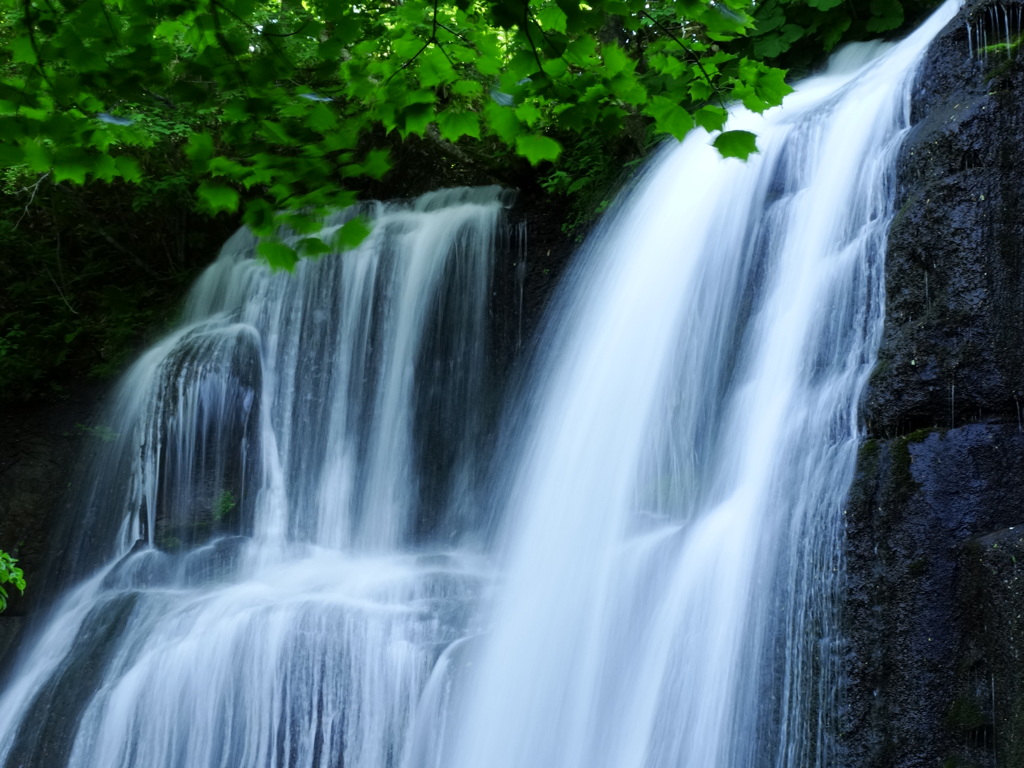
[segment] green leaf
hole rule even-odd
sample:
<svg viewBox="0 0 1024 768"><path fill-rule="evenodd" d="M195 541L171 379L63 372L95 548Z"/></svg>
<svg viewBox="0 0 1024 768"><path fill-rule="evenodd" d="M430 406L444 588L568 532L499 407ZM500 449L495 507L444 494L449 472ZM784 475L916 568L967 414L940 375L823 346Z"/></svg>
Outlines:
<svg viewBox="0 0 1024 768"><path fill-rule="evenodd" d="M740 85L733 89L732 98L741 101L746 108L753 112L760 113L764 112L770 105L758 96L754 87L747 85Z"/></svg>
<svg viewBox="0 0 1024 768"><path fill-rule="evenodd" d="M405 92L401 95L402 106L408 106L416 104L433 105L437 99L436 93L430 89L419 89Z"/></svg>
<svg viewBox="0 0 1024 768"><path fill-rule="evenodd" d="M377 180L381 179L391 170L392 166L390 159L390 152L386 149L375 149L369 151L363 162L363 173L369 177Z"/></svg>
<svg viewBox="0 0 1024 768"><path fill-rule="evenodd" d="M677 78L681 77L686 68L683 62L673 56L669 56L664 54L655 54L649 58L650 65L657 71L672 78Z"/></svg>
<svg viewBox="0 0 1024 768"><path fill-rule="evenodd" d="M30 38L26 36L19 36L14 39L10 45L13 55L13 61L16 63L24 63L35 64L37 60L35 51Z"/></svg>
<svg viewBox="0 0 1024 768"><path fill-rule="evenodd" d="M521 0L496 0L488 4L495 24L500 27L508 29L518 24L522 21L522 5Z"/></svg>
<svg viewBox="0 0 1024 768"><path fill-rule="evenodd" d="M625 103L633 105L640 105L644 103L648 100L648 95L646 89L640 84L635 76L630 72L624 71L614 77L608 84L611 92Z"/></svg>
<svg viewBox="0 0 1024 768"><path fill-rule="evenodd" d="M37 142L34 141L26 143L22 146L25 156L26 163L32 171L39 173L43 173L51 170L52 159L52 155L49 149Z"/></svg>
<svg viewBox="0 0 1024 768"><path fill-rule="evenodd" d="M713 143L723 158L734 157L745 161L749 155L758 151L756 145L756 135L750 132L741 130L725 131L717 136Z"/></svg>
<svg viewBox="0 0 1024 768"><path fill-rule="evenodd" d="M317 103L309 112L307 120L310 127L321 133L327 133L337 129L338 125L337 117L331 108L323 103Z"/></svg>
<svg viewBox="0 0 1024 768"><path fill-rule="evenodd" d="M788 50L790 46L784 41L781 35L775 34L757 38L754 43L754 51L755 55L761 58L773 58Z"/></svg>
<svg viewBox="0 0 1024 768"><path fill-rule="evenodd" d="M588 176L583 176L572 183L568 188L567 193L571 195L589 185L593 180Z"/></svg>
<svg viewBox="0 0 1024 768"><path fill-rule="evenodd" d="M25 158L25 154L21 147L14 144L4 142L0 142L0 168L7 168L22 164Z"/></svg>
<svg viewBox="0 0 1024 768"><path fill-rule="evenodd" d="M153 33L154 37L160 37L168 39L172 39L179 35L184 33L187 29L186 25L181 21L177 19L166 19L160 23L154 28Z"/></svg>
<svg viewBox="0 0 1024 768"><path fill-rule="evenodd" d="M791 43L795 42L808 34L808 30L800 25L794 24L787 24L782 27L781 34L785 43Z"/></svg>
<svg viewBox="0 0 1024 768"><path fill-rule="evenodd" d="M209 164L209 173L213 176L227 176L231 178L240 178L246 175L248 169L241 164L228 158L219 156L212 159Z"/></svg>
<svg viewBox="0 0 1024 768"><path fill-rule="evenodd" d="M305 257L317 257L331 252L330 246L318 237L306 237L298 240L298 253Z"/></svg>
<svg viewBox="0 0 1024 768"><path fill-rule="evenodd" d="M694 117L678 104L664 96L655 96L651 100L645 112L655 119L656 129L660 132L668 133L680 140L694 127Z"/></svg>
<svg viewBox="0 0 1024 768"><path fill-rule="evenodd" d="M516 150L518 154L526 158L533 166L545 161L555 161L563 149L557 141L545 136L536 134L527 134L516 137Z"/></svg>
<svg viewBox="0 0 1024 768"><path fill-rule="evenodd" d="M898 0L872 0L870 7L872 14L865 27L870 32L883 32L895 29L903 23L904 17L903 5Z"/></svg>
<svg viewBox="0 0 1024 768"><path fill-rule="evenodd" d="M268 140L275 143L286 146L291 146L297 143L294 138L290 135L282 124L276 121L268 120L261 120L260 125L266 135Z"/></svg>
<svg viewBox="0 0 1024 768"><path fill-rule="evenodd" d="M581 104L568 107L558 113L558 126L577 132L584 132L590 130L597 121L599 109L597 105L591 104Z"/></svg>
<svg viewBox="0 0 1024 768"><path fill-rule="evenodd" d="M533 127L541 117L541 112L537 105L531 102L525 102L515 107L515 114L520 120L530 127Z"/></svg>
<svg viewBox="0 0 1024 768"><path fill-rule="evenodd" d="M358 216L348 221L336 232L332 241L333 247L339 250L350 250L357 247L364 241L371 231L364 219Z"/></svg>
<svg viewBox="0 0 1024 768"><path fill-rule="evenodd" d="M256 235L263 236L272 234L276 224L274 209L265 199L254 199L246 203L243 221Z"/></svg>
<svg viewBox="0 0 1024 768"><path fill-rule="evenodd" d="M602 26L605 22L604 15L595 13L590 8L577 0L555 0L558 7L566 14L567 20L566 28L568 33L577 35L591 28Z"/></svg>
<svg viewBox="0 0 1024 768"><path fill-rule="evenodd" d="M693 80L689 88L689 94L692 100L699 102L709 100L714 93L712 85L702 76Z"/></svg>
<svg viewBox="0 0 1024 768"><path fill-rule="evenodd" d="M193 133L190 137L185 149L186 156L198 163L205 163L209 161L213 155L214 149L212 136L208 133Z"/></svg>
<svg viewBox="0 0 1024 768"><path fill-rule="evenodd" d="M228 185L216 182L204 181L198 187L197 194L201 202L211 211L215 213L223 211L231 213L237 210L239 201L239 195L237 191Z"/></svg>
<svg viewBox="0 0 1024 768"><path fill-rule="evenodd" d="M828 52L832 50L842 40L844 35L852 24L852 18L843 14L836 22L823 28L822 42L824 50Z"/></svg>
<svg viewBox="0 0 1024 768"><path fill-rule="evenodd" d="M827 11L842 4L843 0L807 0L807 5L821 11Z"/></svg>
<svg viewBox="0 0 1024 768"><path fill-rule="evenodd" d="M488 35L477 39L476 44L479 56L475 63L478 72L485 77L496 77L501 73L503 66L503 57L502 50L497 41L494 37Z"/></svg>
<svg viewBox="0 0 1024 768"><path fill-rule="evenodd" d="M707 36L712 40L727 41L744 34L753 21L751 17L743 10L738 8L730 8L724 3L708 3L704 13L699 17L704 25Z"/></svg>
<svg viewBox="0 0 1024 768"><path fill-rule="evenodd" d="M534 76L537 72L537 59L531 50L520 50L514 54L504 70L501 84L504 91L513 92L513 85L523 80Z"/></svg>
<svg viewBox="0 0 1024 768"><path fill-rule="evenodd" d="M425 132L427 127L434 119L434 110L432 104L412 104L403 111L402 116L404 124L402 132L404 137L411 134L422 136Z"/></svg>
<svg viewBox="0 0 1024 768"><path fill-rule="evenodd" d="M756 93L768 106L776 106L780 104L785 96L793 92L793 88L785 82L786 70L771 68L763 72L758 79L755 86Z"/></svg>
<svg viewBox="0 0 1024 768"><path fill-rule="evenodd" d="M298 260L298 255L294 249L278 241L272 240L263 240L257 244L257 254L263 258L273 271L293 271L294 267Z"/></svg>
<svg viewBox="0 0 1024 768"><path fill-rule="evenodd" d="M131 158L120 156L114 160L119 175L126 181L130 183L139 183L142 179L142 172L138 162Z"/></svg>
<svg viewBox="0 0 1024 768"><path fill-rule="evenodd" d="M483 91L483 86L478 82L474 80L459 80L452 85L452 92L457 95L473 97L482 95Z"/></svg>
<svg viewBox="0 0 1024 768"><path fill-rule="evenodd" d="M698 110L694 113L694 119L697 125L703 128L710 133L720 131L724 126L728 117L728 111L721 107L708 105Z"/></svg>
<svg viewBox="0 0 1024 768"><path fill-rule="evenodd" d="M467 64L473 62L477 59L477 54L473 49L466 46L450 43L445 43L444 50L456 63Z"/></svg>
<svg viewBox="0 0 1024 768"><path fill-rule="evenodd" d="M578 66L585 66L588 62L596 58L596 41L592 35L581 35L570 43L567 50L572 59L572 63Z"/></svg>
<svg viewBox="0 0 1024 768"><path fill-rule="evenodd" d="M632 62L629 57L621 48L614 44L609 43L602 46L601 53L604 63L604 71L609 78L627 69L632 70L635 66L635 62Z"/></svg>
<svg viewBox="0 0 1024 768"><path fill-rule="evenodd" d="M504 142L509 145L514 144L516 137L523 133L523 126L517 118L513 109L490 101L484 108L484 115L489 129Z"/></svg>
<svg viewBox="0 0 1024 768"><path fill-rule="evenodd" d="M109 182L118 176L116 164L113 158L105 154L97 157L92 169L92 175L95 180Z"/></svg>
<svg viewBox="0 0 1024 768"><path fill-rule="evenodd" d="M543 71L552 78L557 79L565 75L568 70L568 66L564 59L560 58L552 58L544 61L542 65Z"/></svg>
<svg viewBox="0 0 1024 768"><path fill-rule="evenodd" d="M480 126L479 117L473 112L457 112L447 108L437 116L438 127L443 138L449 141L455 142L462 136L466 135L480 139Z"/></svg>
<svg viewBox="0 0 1024 768"><path fill-rule="evenodd" d="M59 161L55 159L53 170L54 177L54 181L59 182L67 180L80 185L84 185L88 169L85 163L81 163L78 159Z"/></svg>
<svg viewBox="0 0 1024 768"><path fill-rule="evenodd" d="M556 5L546 5L537 12L537 17L542 27L548 30L566 33L567 15Z"/></svg>
<svg viewBox="0 0 1024 768"><path fill-rule="evenodd" d="M777 0L767 0L767 2L762 2L756 10L756 28L752 35L755 37L762 36L782 26L786 23L786 14ZM809 0L808 5L813 5Z"/></svg>
<svg viewBox="0 0 1024 768"><path fill-rule="evenodd" d="M432 88L443 83L449 82L455 79L455 73L450 62L440 48L432 47L420 54L417 60L419 81L424 88Z"/></svg>

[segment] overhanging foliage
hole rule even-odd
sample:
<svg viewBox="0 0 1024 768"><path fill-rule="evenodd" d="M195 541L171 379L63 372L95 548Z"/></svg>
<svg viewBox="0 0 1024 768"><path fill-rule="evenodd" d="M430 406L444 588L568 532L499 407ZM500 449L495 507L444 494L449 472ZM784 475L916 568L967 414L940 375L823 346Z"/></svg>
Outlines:
<svg viewBox="0 0 1024 768"><path fill-rule="evenodd" d="M211 212L243 209L245 222L261 233L272 230L278 210L307 211L350 203L353 178L384 176L391 166L382 136L424 136L443 143L473 144L473 152L497 162L517 154L533 165L557 160L566 142L593 132L615 135L632 116L651 122L654 132L681 137L697 124L713 132L723 129L726 103L737 100L758 111L778 103L788 91L783 71L757 60L732 43L753 31L752 5L744 0L649 3L642 0L596 0L586 5L568 0L476 0L349 3L319 0L304 4L267 4L249 0L201 0L196 3L156 0L7 0L0 52L4 74L0 90L0 167L22 167L76 184L117 179L138 183L146 176L137 151L169 138L183 144L196 176L198 200ZM295 253L276 252L267 256L285 267ZM720 140L744 155L750 142Z"/></svg>

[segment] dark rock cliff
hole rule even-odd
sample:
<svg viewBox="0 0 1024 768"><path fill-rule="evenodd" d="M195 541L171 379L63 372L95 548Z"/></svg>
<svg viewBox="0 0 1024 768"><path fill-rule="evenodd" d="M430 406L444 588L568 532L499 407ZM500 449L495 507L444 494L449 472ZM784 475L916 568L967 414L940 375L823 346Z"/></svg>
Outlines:
<svg viewBox="0 0 1024 768"><path fill-rule="evenodd" d="M899 158L897 214L889 237L886 328L877 366L863 407L870 437L861 454L847 512L848 593L843 608L849 645L846 660L842 738L847 766L860 768L1024 766L1024 688L1018 658L1024 650L1024 527L1024 447L1021 413L1024 397L1024 118L1020 97L1024 83L1024 60L1019 59L1021 5L970 3L934 42L918 78L913 103L914 126Z"/></svg>
<svg viewBox="0 0 1024 768"><path fill-rule="evenodd" d="M91 424L91 414L103 389L94 385L78 388L60 404L11 407L0 412L0 547L13 555L25 572L29 586L24 597L9 587L10 600L7 611L0 615L0 658L16 640L24 624L24 616L40 603L44 581L41 577L52 533L59 524L59 518L73 513L65 507L65 496L78 455L93 441L103 439Z"/></svg>

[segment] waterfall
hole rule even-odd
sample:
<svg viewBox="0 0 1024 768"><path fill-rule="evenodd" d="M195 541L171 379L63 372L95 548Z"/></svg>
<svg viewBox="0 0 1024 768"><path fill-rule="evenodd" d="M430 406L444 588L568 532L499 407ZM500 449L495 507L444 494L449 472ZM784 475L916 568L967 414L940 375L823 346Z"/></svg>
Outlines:
<svg viewBox="0 0 1024 768"><path fill-rule="evenodd" d="M486 434L488 309L494 263L501 239L504 197L498 189L439 191L409 204L374 205L324 222L326 236L357 212L374 222L373 234L358 250L299 265L294 274L273 273L253 255L257 241L243 231L234 237L191 292L182 327L142 356L121 382L102 423L113 439L94 455L75 505L82 524L67 556L86 577L65 596L18 666L4 694L2 762L8 766L171 767L393 765L416 705L441 650L464 635L490 571L477 552L449 542L473 506Z"/></svg>
<svg viewBox="0 0 1024 768"><path fill-rule="evenodd" d="M836 612L842 569L843 502L852 477L858 441L857 404L875 361L884 309L883 259L892 206L894 157L908 128L913 72L923 50L956 10L951 2L900 45L854 45L834 57L826 73L803 82L782 107L763 116L733 112L729 126L756 132L760 153L745 163L721 160L701 133L661 153L579 257L550 353L527 399L541 404L507 489L501 589L487 610L488 634L468 671L444 766L615 768L678 766L835 766L840 759L834 742L840 644Z"/></svg>
<svg viewBox="0 0 1024 768"><path fill-rule="evenodd" d="M358 250L299 264L294 274L274 274L253 257L256 241L243 231L232 239L190 294L182 327L143 355L120 383L102 425L112 439L92 455L76 499L78 532L65 551L67 589L22 650L0 698L0 764L28 768L511 768L826 767L841 763L836 738L843 507L858 444L857 403L875 361L884 307L883 256L892 207L894 159L908 126L914 68L929 41L956 11L952 0L903 43L849 47L777 108L761 116L733 111L728 126L756 132L760 152L745 163L721 159L700 131L658 153L579 253L549 316L533 368L494 426L496 382L488 365L489 301L506 200L497 189L439 191L409 203L373 204L324 222L328 234L357 212L373 222L373 234Z"/></svg>

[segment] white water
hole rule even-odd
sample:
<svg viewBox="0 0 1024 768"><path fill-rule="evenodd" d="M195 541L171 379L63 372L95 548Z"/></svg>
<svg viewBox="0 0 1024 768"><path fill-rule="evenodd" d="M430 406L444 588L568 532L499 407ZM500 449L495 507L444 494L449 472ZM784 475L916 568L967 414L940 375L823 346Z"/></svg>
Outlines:
<svg viewBox="0 0 1024 768"><path fill-rule="evenodd" d="M838 632L834 607L841 576L842 507L857 447L856 403L873 364L883 316L882 264L894 154L908 123L910 76L924 46L955 11L952 3L898 47L853 49L764 118L735 113L729 127L755 130L761 152L746 164L719 159L702 134L662 153L583 251L559 299L531 383L508 408L496 479L484 469L488 441L485 345L491 266L502 205L495 191L439 193L409 206L377 206L375 234L358 252L300 266L296 275L272 275L251 259L252 241L239 234L192 292L184 328L148 352L123 381L104 425L118 437L97 452L79 502L83 521L71 567L97 571L66 594L20 659L0 702L1 756L5 766L183 768L419 768L625 768L834 765Z"/></svg>

